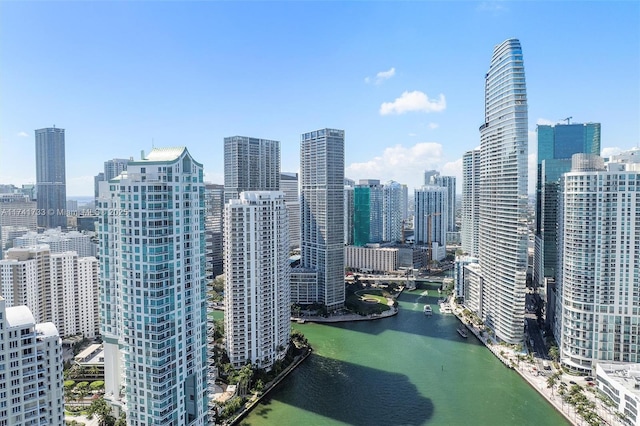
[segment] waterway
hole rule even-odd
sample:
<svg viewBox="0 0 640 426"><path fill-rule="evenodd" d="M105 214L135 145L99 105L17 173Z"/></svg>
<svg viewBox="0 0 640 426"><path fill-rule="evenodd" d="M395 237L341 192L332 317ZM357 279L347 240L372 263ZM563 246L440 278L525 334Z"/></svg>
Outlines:
<svg viewBox="0 0 640 426"><path fill-rule="evenodd" d="M516 373L502 365L471 333L466 340L455 331L460 322L452 315L440 315L437 305L438 293L433 286L426 297L423 289L403 293L399 298L399 314L383 320L334 324L306 324L293 326L303 332L314 348L314 353L275 390L241 424L245 426L278 425L353 425L360 426L383 425L527 425L536 426L569 424L551 406ZM423 314L424 303L431 303L434 311L432 318Z"/></svg>

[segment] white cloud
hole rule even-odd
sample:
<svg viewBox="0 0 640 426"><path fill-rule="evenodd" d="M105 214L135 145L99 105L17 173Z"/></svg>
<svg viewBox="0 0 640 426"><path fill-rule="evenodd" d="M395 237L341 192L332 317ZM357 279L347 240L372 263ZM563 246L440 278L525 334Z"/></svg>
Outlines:
<svg viewBox="0 0 640 426"><path fill-rule="evenodd" d="M553 125L557 124L557 121L554 121L543 118L538 118L536 122L536 125Z"/></svg>
<svg viewBox="0 0 640 426"><path fill-rule="evenodd" d="M507 9L502 1L484 1L479 4L476 9L481 12L491 12L495 14L508 10Z"/></svg>
<svg viewBox="0 0 640 426"><path fill-rule="evenodd" d="M418 91L414 91L410 92L406 91L398 98L392 102L386 102L382 104L379 111L380 115L397 114L401 114L412 111L433 112L438 112L443 111L446 107L446 102L444 94L440 94L438 100L430 100L425 93Z"/></svg>
<svg viewBox="0 0 640 426"><path fill-rule="evenodd" d="M437 129L439 126L439 124L431 122L431 123L428 124L428 127L433 130L433 129Z"/></svg>
<svg viewBox="0 0 640 426"><path fill-rule="evenodd" d="M616 147L609 147L601 149L601 157L606 158L610 157L613 155L617 155L624 151L623 149Z"/></svg>
<svg viewBox="0 0 640 426"><path fill-rule="evenodd" d="M415 133L409 133L408 136L413 137L417 136L417 134Z"/></svg>
<svg viewBox="0 0 640 426"><path fill-rule="evenodd" d="M18 133L17 136L22 137L29 137L29 134L23 131L22 131Z"/></svg>
<svg viewBox="0 0 640 426"><path fill-rule="evenodd" d="M395 75L395 68L393 67L386 71L381 71L377 73L375 79L368 77L364 78L365 83L370 84L368 83L373 83L377 85L381 84L384 81L389 79Z"/></svg>
<svg viewBox="0 0 640 426"><path fill-rule="evenodd" d="M421 187L423 180L423 174L426 169L440 169L443 163L443 150L441 144L433 142L421 142L409 147L398 145L386 148L382 154L373 158L366 162L352 163L346 167L345 173L347 177L357 180L362 179L379 179L383 182L394 180L400 183L406 184L411 188Z"/></svg>
<svg viewBox="0 0 640 426"><path fill-rule="evenodd" d="M204 175L204 181L208 183L223 184L224 184L224 174L220 172L209 172L205 170Z"/></svg>

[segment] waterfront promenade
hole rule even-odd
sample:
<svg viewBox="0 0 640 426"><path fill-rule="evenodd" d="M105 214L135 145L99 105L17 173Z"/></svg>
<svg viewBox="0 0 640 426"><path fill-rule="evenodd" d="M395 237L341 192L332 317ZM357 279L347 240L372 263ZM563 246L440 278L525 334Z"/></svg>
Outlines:
<svg viewBox="0 0 640 426"><path fill-rule="evenodd" d="M506 366L513 369L523 378L559 412L573 425L577 426L588 425L587 421L578 414L574 406L566 402L547 382L548 377L557 371L553 368L546 373L541 373L536 364L521 360L523 354L508 346L501 345L485 332L481 333L480 329L474 324L468 321L463 314L464 306L452 303L454 315ZM617 426L623 426L622 422L597 399L591 392L587 391L584 395L596 404L596 412L606 425ZM578 377L569 375L560 371L562 374L558 382L571 383L577 380L584 381ZM583 382L583 387L588 386Z"/></svg>

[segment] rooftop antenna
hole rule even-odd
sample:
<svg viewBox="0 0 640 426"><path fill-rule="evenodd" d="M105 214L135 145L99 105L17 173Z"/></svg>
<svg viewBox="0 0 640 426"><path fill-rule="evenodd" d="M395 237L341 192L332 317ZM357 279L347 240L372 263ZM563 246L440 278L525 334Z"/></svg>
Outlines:
<svg viewBox="0 0 640 426"><path fill-rule="evenodd" d="M568 126L570 124L570 120L574 117L568 117L561 120L562 121L566 121Z"/></svg>

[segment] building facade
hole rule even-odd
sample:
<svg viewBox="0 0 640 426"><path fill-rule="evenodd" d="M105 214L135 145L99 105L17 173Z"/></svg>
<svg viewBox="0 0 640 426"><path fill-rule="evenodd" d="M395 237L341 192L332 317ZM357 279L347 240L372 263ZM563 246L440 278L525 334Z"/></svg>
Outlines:
<svg viewBox="0 0 640 426"><path fill-rule="evenodd" d="M387 247L369 247L347 246L345 249L345 259L346 267L360 271L364 271L376 273L381 273L394 272L398 270L400 265L400 249Z"/></svg>
<svg viewBox="0 0 640 426"><path fill-rule="evenodd" d="M231 199L237 199L242 191L278 191L280 187L280 142L271 140L240 136L224 137L224 173L225 203Z"/></svg>
<svg viewBox="0 0 640 426"><path fill-rule="evenodd" d="M560 362L568 369L591 373L597 362L640 362L640 257L640 164L604 163L601 157L591 154L575 154L572 158L572 170L564 175L561 187L559 230L559 262L556 298L555 336L559 338Z"/></svg>
<svg viewBox="0 0 640 426"><path fill-rule="evenodd" d="M300 166L301 171L301 267L317 271L319 301L329 309L342 307L345 299L344 270L344 155L345 134L343 130L330 129L326 128L301 134Z"/></svg>
<svg viewBox="0 0 640 426"><path fill-rule="evenodd" d="M282 172L280 178L280 189L285 195L285 204L286 204L289 216L289 233L291 248L297 250L300 246L300 235L301 231L300 224L300 209L299 184L298 173L288 172Z"/></svg>
<svg viewBox="0 0 640 426"><path fill-rule="evenodd" d="M485 112L484 123L480 128L480 187L479 210L479 259L486 300L484 321L493 329L498 338L509 343L523 342L526 280L528 260L527 195L528 127L527 98L522 49L518 39L509 39L495 47L488 72L485 79Z"/></svg>
<svg viewBox="0 0 640 426"><path fill-rule="evenodd" d="M44 213L37 216L38 227L46 229L60 227L67 228L66 209L66 180L65 157L65 130L53 127L35 130L36 174L37 196L37 209Z"/></svg>
<svg viewBox="0 0 640 426"><path fill-rule="evenodd" d="M49 229L40 234L32 231L14 239L14 247L22 248L37 245L45 244L49 246L51 253L59 253L73 251L77 253L78 257L95 257L97 254L97 245L92 239L95 235L76 231L65 232L58 229Z"/></svg>
<svg viewBox="0 0 640 426"><path fill-rule="evenodd" d="M5 260L0 260L0 290L8 306L26 305L31 310L37 322L53 322L62 338L81 335L87 338L95 338L99 333L98 306L98 285L99 281L98 262L95 257L78 257L77 252L66 252L52 253L48 245L37 245L21 248L13 248L7 251Z"/></svg>
<svg viewBox="0 0 640 426"><path fill-rule="evenodd" d="M431 177L432 185L447 188L447 203L448 209L447 216L448 220L447 225L447 232L456 232L457 229L456 224L456 178L453 176L444 176L439 175Z"/></svg>
<svg viewBox="0 0 640 426"><path fill-rule="evenodd" d="M224 231L223 227L224 219L224 186L219 184L205 183L205 218L206 240L206 256L207 260L206 267L206 279L213 280L216 276L221 275L224 271L223 237Z"/></svg>
<svg viewBox="0 0 640 426"><path fill-rule="evenodd" d="M4 299L0 296L0 383L2 387L0 394L0 423L7 425L43 425L64 426L63 368L63 358L61 341L55 325L50 322L38 324L27 306L7 307Z"/></svg>
<svg viewBox="0 0 640 426"><path fill-rule="evenodd" d="M417 245L426 245L431 252L431 256L429 260L443 260L446 256L446 238L448 222L448 207L447 188L430 185L414 190L414 237Z"/></svg>
<svg viewBox="0 0 640 426"><path fill-rule="evenodd" d="M361 179L354 189L354 232L354 245L359 246L363 246L369 243L378 243L382 242L383 232L383 188L379 180L369 179Z"/></svg>
<svg viewBox="0 0 640 426"><path fill-rule="evenodd" d="M128 425L160 424L177 426L207 424L207 356L206 335L205 229L203 168L184 147L172 148L155 148L143 159L129 162L126 172L108 182L101 183L98 205L99 211L100 266L101 282L100 296L101 326L105 352L105 398L112 404L126 410Z"/></svg>
<svg viewBox="0 0 640 426"><path fill-rule="evenodd" d="M404 223L407 213L407 198L406 194L407 190L406 186L394 181L389 181L383 185L382 215L383 213L382 222L383 231L382 234L382 241L391 242L402 242L404 237L403 232Z"/></svg>
<svg viewBox="0 0 640 426"><path fill-rule="evenodd" d="M284 193L273 191L250 191L241 193L239 199L229 201L225 207L225 342L230 362L237 369L248 363L270 371L274 363L286 355L290 337L290 308L289 223Z"/></svg>

